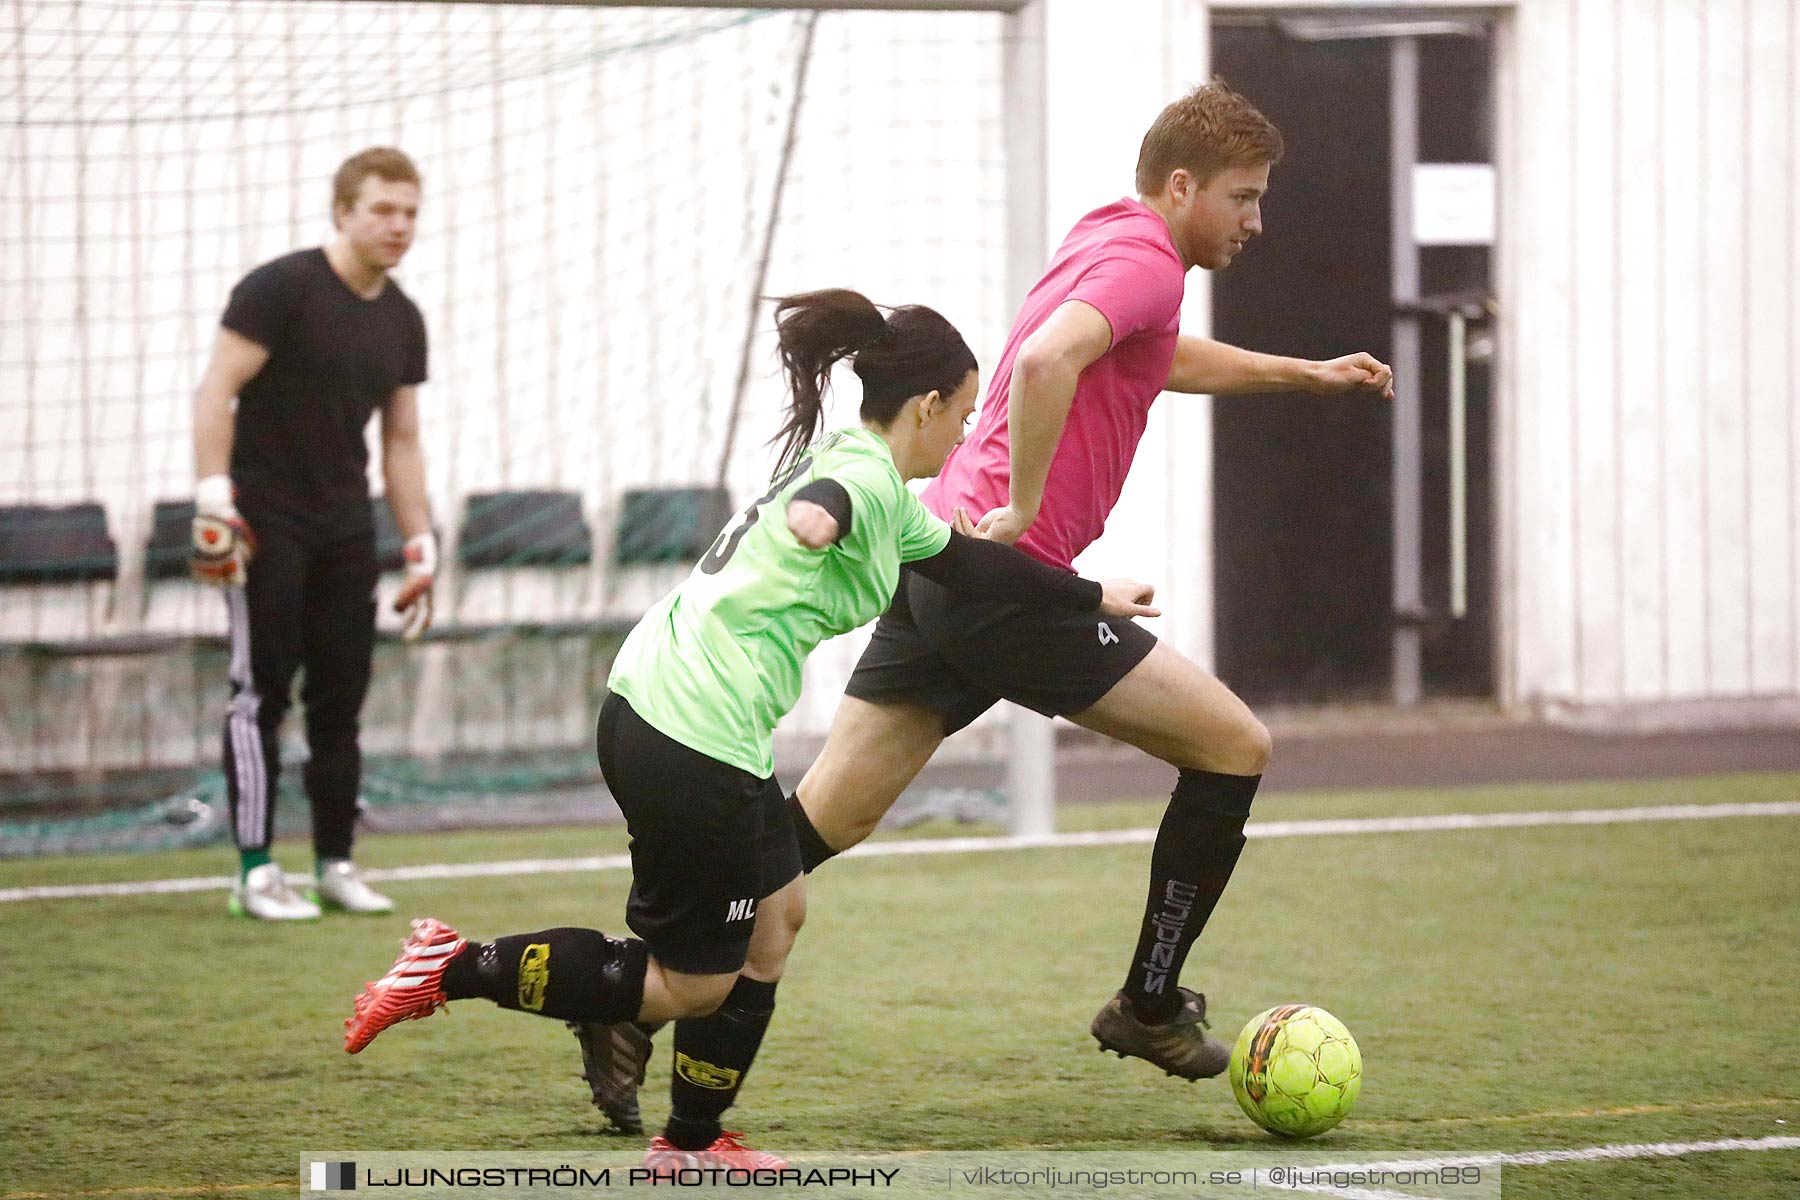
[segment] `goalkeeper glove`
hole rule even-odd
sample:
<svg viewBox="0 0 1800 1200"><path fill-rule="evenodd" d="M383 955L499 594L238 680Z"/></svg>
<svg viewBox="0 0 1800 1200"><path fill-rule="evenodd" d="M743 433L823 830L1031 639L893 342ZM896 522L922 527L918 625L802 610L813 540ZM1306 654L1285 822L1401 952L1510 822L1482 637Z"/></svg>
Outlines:
<svg viewBox="0 0 1800 1200"><path fill-rule="evenodd" d="M192 523L192 552L189 569L196 581L219 586L243 586L246 578L246 567L254 556L256 547L254 534L234 506L231 481L227 475L218 474L201 478L196 485L195 497L196 513Z"/></svg>
<svg viewBox="0 0 1800 1200"><path fill-rule="evenodd" d="M408 539L404 544L405 582L393 602L393 611L406 615L401 636L409 641L418 639L430 626L433 613L433 589L438 557L436 536L428 532Z"/></svg>

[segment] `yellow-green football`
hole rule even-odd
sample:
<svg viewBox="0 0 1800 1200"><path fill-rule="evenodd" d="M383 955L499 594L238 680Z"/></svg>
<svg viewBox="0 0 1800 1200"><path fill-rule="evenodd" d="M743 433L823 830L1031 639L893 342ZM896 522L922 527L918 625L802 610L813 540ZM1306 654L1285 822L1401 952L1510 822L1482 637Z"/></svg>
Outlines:
<svg viewBox="0 0 1800 1200"><path fill-rule="evenodd" d="M1255 1123L1272 1133L1295 1138L1312 1137L1336 1126L1352 1109L1363 1083L1361 1051L1347 1028L1327 1011L1310 1005L1288 1004L1271 1008L1252 1019L1241 1031L1230 1058L1229 1077L1240 1106Z"/></svg>

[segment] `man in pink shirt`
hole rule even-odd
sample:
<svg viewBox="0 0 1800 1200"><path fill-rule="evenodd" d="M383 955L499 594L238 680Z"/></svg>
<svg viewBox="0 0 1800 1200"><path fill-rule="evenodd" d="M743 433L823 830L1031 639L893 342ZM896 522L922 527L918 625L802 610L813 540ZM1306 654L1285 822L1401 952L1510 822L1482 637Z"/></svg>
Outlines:
<svg viewBox="0 0 1800 1200"><path fill-rule="evenodd" d="M1223 890L1244 843L1243 828L1272 744L1266 728L1222 682L1131 621L1101 621L962 601L908 572L851 680L823 751L798 788L795 809L808 868L864 839L945 738L1003 697L1128 742L1178 768L1179 778L1156 838L1144 916L1122 989L1102 1008L1091 1030L1104 1048L1140 1057L1186 1079L1217 1075L1228 1065L1228 1048L1204 1032L1205 998L1177 984L1183 963ZM1078 221L1023 304L974 429L923 496L939 516L981 513L978 530L1063 569L1101 533L1122 488L1151 406L1160 393L1339 392L1392 397L1390 369L1366 353L1313 362L1259 354L1178 332L1186 272L1224 269L1261 229L1260 201L1283 145L1277 129L1242 97L1214 81L1167 105L1144 138L1136 173L1137 197L1105 205Z"/></svg>

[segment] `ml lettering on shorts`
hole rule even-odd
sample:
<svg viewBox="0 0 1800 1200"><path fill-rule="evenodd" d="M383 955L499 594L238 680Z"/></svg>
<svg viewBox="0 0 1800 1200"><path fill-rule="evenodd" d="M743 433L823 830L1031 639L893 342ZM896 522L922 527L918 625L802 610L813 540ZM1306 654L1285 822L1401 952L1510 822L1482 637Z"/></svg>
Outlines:
<svg viewBox="0 0 1800 1200"><path fill-rule="evenodd" d="M725 922L729 924L740 921L753 919L755 915L757 902L755 898L728 900Z"/></svg>
<svg viewBox="0 0 1800 1200"><path fill-rule="evenodd" d="M1145 972L1143 989L1146 994L1161 994L1165 992L1168 974L1174 963L1176 952L1186 925L1192 914L1194 901L1198 893L1197 885L1171 879L1166 885L1163 910L1152 922L1156 937L1148 961L1140 964Z"/></svg>

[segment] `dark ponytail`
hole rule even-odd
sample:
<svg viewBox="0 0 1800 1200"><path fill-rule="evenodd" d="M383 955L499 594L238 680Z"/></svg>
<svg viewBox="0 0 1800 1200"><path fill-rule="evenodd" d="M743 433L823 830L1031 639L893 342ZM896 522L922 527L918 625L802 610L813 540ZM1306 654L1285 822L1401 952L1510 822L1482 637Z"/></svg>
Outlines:
<svg viewBox="0 0 1800 1200"><path fill-rule="evenodd" d="M822 420L824 396L829 389L832 366L859 351L886 334L887 322L878 308L862 294L846 289L827 289L781 298L775 308L780 361L788 382L789 398L784 425L772 440L782 445L775 473L779 476L816 436Z"/></svg>
<svg viewBox="0 0 1800 1200"><path fill-rule="evenodd" d="M818 433L833 365L849 357L864 389L861 418L886 429L907 399L936 390L947 397L959 387L977 362L958 331L943 316L924 306L903 306L885 317L875 303L850 289L827 289L785 297L776 302L778 350L790 393L784 425L771 441L782 444L775 475L781 475Z"/></svg>

